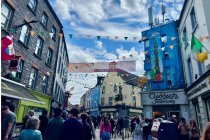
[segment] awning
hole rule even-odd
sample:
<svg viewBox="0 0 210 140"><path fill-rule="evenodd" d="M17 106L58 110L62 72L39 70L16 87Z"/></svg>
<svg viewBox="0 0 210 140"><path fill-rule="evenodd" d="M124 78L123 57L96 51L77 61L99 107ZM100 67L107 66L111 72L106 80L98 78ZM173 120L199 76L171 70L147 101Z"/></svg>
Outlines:
<svg viewBox="0 0 210 140"><path fill-rule="evenodd" d="M38 99L31 93L30 92L25 86L25 85L12 81L2 77L1 80L1 96L4 96L18 99L23 100L29 101L42 104L46 104L43 102L42 102Z"/></svg>

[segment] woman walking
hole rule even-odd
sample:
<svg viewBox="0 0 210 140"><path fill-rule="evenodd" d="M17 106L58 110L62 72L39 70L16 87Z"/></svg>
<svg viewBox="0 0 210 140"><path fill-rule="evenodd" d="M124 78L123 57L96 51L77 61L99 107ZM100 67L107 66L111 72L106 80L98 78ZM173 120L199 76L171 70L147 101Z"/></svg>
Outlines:
<svg viewBox="0 0 210 140"><path fill-rule="evenodd" d="M95 128L90 115L88 115L87 118L87 123L90 125L92 138L95 140L96 139Z"/></svg>
<svg viewBox="0 0 210 140"><path fill-rule="evenodd" d="M140 123L140 119L138 118L137 118L135 123L134 136L134 140L141 140L142 138L141 139L142 135L142 128Z"/></svg>
<svg viewBox="0 0 210 140"><path fill-rule="evenodd" d="M199 140L200 134L199 135L199 130L197 126L195 121L193 120L191 120L190 123L190 130L191 136L190 140Z"/></svg>
<svg viewBox="0 0 210 140"><path fill-rule="evenodd" d="M39 127L39 124L40 122L38 118L36 117L32 117L29 119L28 120L26 124L26 129L25 129L22 131L21 132L19 138L19 140L42 140L42 136L40 131L36 129L40 128Z"/></svg>
<svg viewBox="0 0 210 140"><path fill-rule="evenodd" d="M103 140L110 140L111 138L111 134L112 130L111 125L107 117L104 117L104 119L100 127L100 139Z"/></svg>

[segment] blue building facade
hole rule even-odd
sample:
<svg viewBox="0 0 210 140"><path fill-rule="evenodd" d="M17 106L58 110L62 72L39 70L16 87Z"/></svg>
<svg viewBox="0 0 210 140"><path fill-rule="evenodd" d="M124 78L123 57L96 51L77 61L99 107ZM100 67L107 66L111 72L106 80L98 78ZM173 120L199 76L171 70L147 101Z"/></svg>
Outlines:
<svg viewBox="0 0 210 140"><path fill-rule="evenodd" d="M95 116L95 117L99 115L99 110L98 106L99 108L100 94L100 88L101 86L100 85L96 85L90 92L91 92L90 95L90 114L91 116Z"/></svg>
<svg viewBox="0 0 210 140"><path fill-rule="evenodd" d="M168 90L183 89L184 87L184 78L182 66L182 63L179 39L177 29L177 21L172 21L172 22L154 27L148 30L142 32L142 37L144 41L145 58L144 63L144 69L149 80L148 81L146 85L146 90Z"/></svg>

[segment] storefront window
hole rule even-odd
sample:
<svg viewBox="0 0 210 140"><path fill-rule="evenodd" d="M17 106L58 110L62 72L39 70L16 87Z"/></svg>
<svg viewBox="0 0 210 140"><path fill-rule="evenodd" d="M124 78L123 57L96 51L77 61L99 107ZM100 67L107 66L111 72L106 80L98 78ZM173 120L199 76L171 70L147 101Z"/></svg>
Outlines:
<svg viewBox="0 0 210 140"><path fill-rule="evenodd" d="M206 105L207 111L207 115L208 119L207 117L208 121L210 121L210 99L208 99L207 101L206 99Z"/></svg>

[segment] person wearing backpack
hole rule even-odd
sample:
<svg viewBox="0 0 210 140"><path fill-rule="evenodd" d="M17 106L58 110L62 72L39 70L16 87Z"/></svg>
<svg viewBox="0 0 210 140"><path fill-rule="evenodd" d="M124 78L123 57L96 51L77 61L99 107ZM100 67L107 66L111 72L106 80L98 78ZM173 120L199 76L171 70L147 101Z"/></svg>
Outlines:
<svg viewBox="0 0 210 140"><path fill-rule="evenodd" d="M101 122L100 131L100 136L101 140L110 140L111 138L111 133L112 131L111 124L106 116L105 118L104 116L104 119L102 123Z"/></svg>
<svg viewBox="0 0 210 140"><path fill-rule="evenodd" d="M142 130L140 122L140 120L141 119L137 118L135 123L134 136L134 140L141 140L142 134Z"/></svg>

